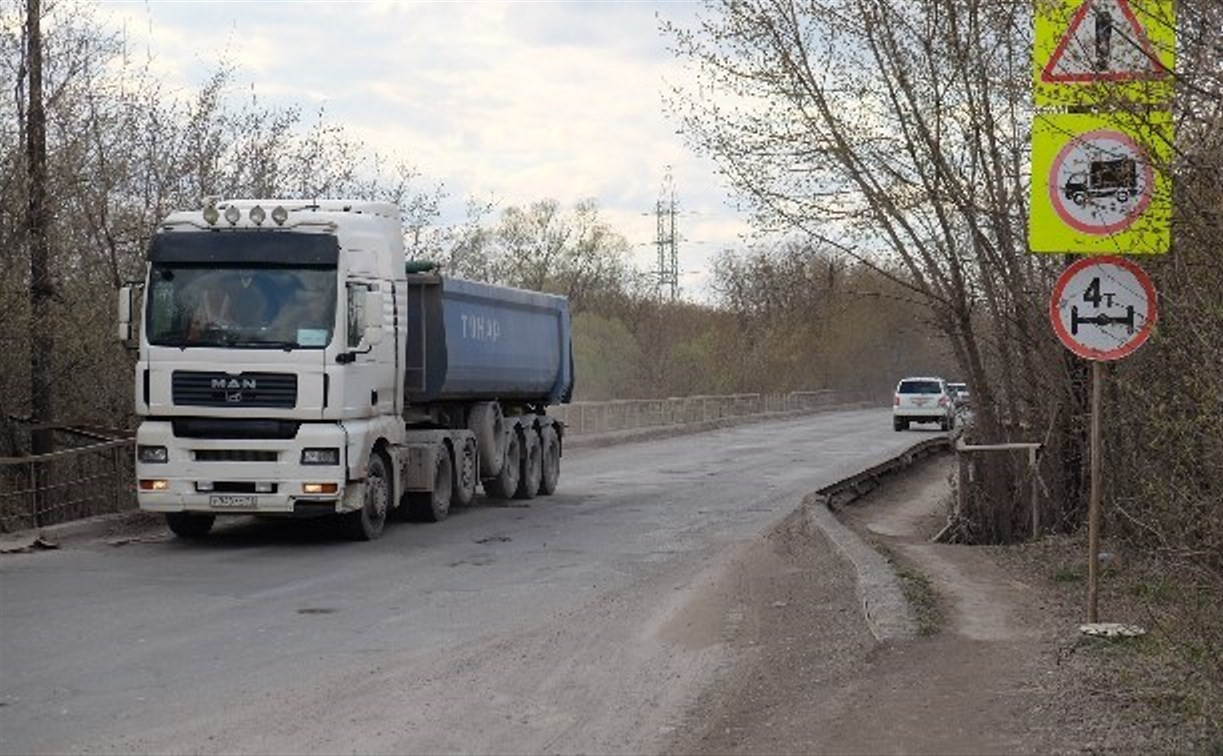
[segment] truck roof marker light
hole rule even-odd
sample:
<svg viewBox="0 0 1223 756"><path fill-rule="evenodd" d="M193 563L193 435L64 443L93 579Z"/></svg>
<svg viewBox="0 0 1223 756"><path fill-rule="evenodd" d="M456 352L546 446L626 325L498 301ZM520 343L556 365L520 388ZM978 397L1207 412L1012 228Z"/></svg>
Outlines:
<svg viewBox="0 0 1223 756"><path fill-rule="evenodd" d="M219 220L220 216L218 205L222 198L216 195L206 195L203 199L203 216L205 221L210 225L215 225Z"/></svg>
<svg viewBox="0 0 1223 756"><path fill-rule="evenodd" d="M241 218L241 212L238 207L231 205L225 209L224 218L233 226L237 224Z"/></svg>
<svg viewBox="0 0 1223 756"><path fill-rule="evenodd" d="M278 225L282 225L288 220L288 212L286 208L282 206L276 206L272 211L271 215L274 222Z"/></svg>
<svg viewBox="0 0 1223 756"><path fill-rule="evenodd" d="M262 207L257 205L251 208L249 214L250 218L257 226L261 226L266 217L266 213Z"/></svg>

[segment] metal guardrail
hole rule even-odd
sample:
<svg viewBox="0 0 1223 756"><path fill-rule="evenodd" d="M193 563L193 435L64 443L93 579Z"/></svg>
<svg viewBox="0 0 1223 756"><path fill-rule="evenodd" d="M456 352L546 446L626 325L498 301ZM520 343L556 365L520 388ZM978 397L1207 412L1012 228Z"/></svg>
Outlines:
<svg viewBox="0 0 1223 756"><path fill-rule="evenodd" d="M817 500L833 511L868 493L879 485L880 479L892 473L910 466L917 460L939 451L951 449L953 440L945 435L922 441L886 460L822 488L816 491Z"/></svg>
<svg viewBox="0 0 1223 756"><path fill-rule="evenodd" d="M114 436L131 434L127 431L110 431L110 439L99 429L86 429L82 426L71 432L92 442L85 445L41 455L0 459L0 533L38 527L91 516L135 509L134 480L134 440ZM679 397L650 400L624 400L601 402L578 402L549 409L550 413L566 423L566 433L575 436L626 430L685 425L746 416L818 410L865 398L856 394L828 390L768 394L743 394Z"/></svg>

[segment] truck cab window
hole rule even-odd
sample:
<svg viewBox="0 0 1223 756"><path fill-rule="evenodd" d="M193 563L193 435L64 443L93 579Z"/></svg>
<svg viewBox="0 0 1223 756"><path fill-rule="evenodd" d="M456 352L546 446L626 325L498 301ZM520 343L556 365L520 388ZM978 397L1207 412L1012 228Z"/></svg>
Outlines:
<svg viewBox="0 0 1223 756"><path fill-rule="evenodd" d="M155 263L150 278L147 334L151 344L185 347L260 348L325 348L330 341L335 317L335 268L300 266L262 266L243 264Z"/></svg>

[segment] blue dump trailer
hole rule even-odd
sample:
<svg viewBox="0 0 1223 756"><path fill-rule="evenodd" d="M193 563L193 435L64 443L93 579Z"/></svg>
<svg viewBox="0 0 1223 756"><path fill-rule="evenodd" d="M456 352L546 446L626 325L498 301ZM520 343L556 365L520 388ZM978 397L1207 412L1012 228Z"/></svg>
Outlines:
<svg viewBox="0 0 1223 756"><path fill-rule="evenodd" d="M408 303L404 385L406 403L461 402L486 399L542 406L570 401L574 381L569 310L564 297L425 273L408 275Z"/></svg>

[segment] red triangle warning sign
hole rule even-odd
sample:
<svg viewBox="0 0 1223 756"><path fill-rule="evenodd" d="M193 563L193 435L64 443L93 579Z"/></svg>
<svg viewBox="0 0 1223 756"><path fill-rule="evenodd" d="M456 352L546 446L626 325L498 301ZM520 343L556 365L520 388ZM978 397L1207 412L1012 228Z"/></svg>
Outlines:
<svg viewBox="0 0 1223 756"><path fill-rule="evenodd" d="M1153 49L1148 35L1142 27L1127 0L1084 0L1074 14L1068 27L1041 73L1041 80L1050 83L1120 81L1161 78L1168 73Z"/></svg>

